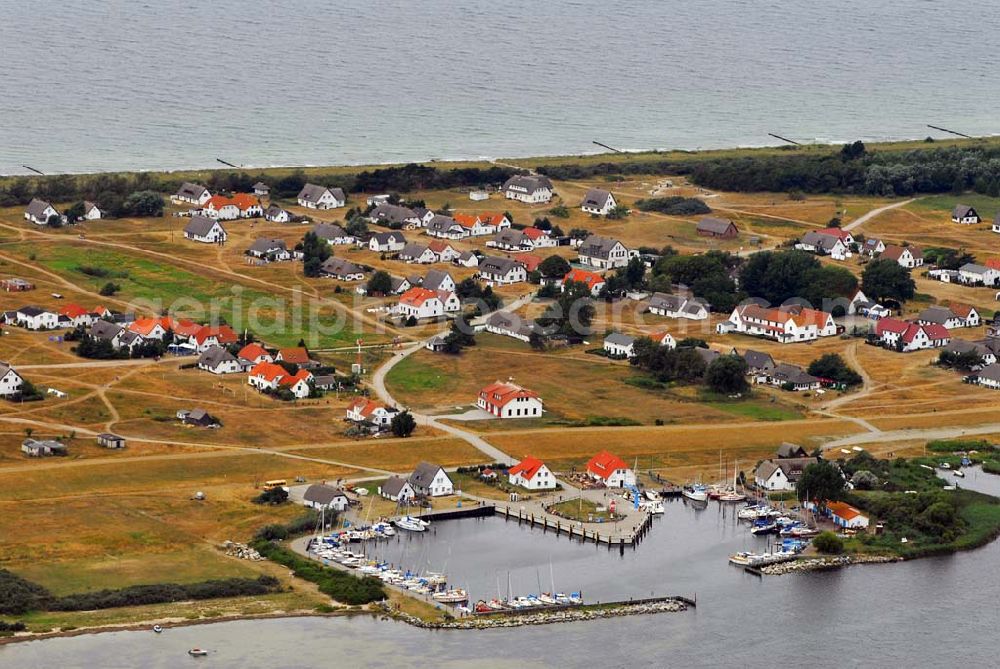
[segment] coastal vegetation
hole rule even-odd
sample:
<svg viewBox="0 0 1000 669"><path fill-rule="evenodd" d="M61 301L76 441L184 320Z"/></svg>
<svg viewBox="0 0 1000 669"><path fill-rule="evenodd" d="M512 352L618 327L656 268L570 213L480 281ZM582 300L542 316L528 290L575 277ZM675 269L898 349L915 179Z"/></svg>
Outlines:
<svg viewBox="0 0 1000 669"><path fill-rule="evenodd" d="M791 299L804 300L816 308L821 308L825 300L847 297L857 288L857 279L848 269L820 263L816 256L799 250L765 251L754 254L743 264L740 276L740 288L749 295L766 300L771 304L781 304Z"/></svg>
<svg viewBox="0 0 1000 669"><path fill-rule="evenodd" d="M251 544L261 555L292 570L294 576L311 582L317 585L320 591L340 603L350 605L361 605L386 599L386 593L381 581L372 577L358 577L348 572L323 566L314 560L300 556L289 549L265 539L256 539Z"/></svg>

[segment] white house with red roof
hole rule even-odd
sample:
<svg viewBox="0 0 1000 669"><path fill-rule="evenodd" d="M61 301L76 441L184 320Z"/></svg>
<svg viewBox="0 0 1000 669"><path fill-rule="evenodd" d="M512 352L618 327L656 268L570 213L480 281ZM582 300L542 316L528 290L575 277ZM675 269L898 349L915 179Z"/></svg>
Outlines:
<svg viewBox="0 0 1000 669"><path fill-rule="evenodd" d="M556 485L556 480L553 474L541 460L528 456L508 470L509 484L519 486L531 490L555 489Z"/></svg>
<svg viewBox="0 0 1000 669"><path fill-rule="evenodd" d="M552 237L550 231L532 227L521 230L522 234L531 242L532 249L556 247L558 245L557 240Z"/></svg>
<svg viewBox="0 0 1000 669"><path fill-rule="evenodd" d="M568 283L573 282L582 283L586 284L593 296L597 296L606 284L604 277L594 272L586 270L574 268L569 271L562 279L562 289L564 292Z"/></svg>
<svg viewBox="0 0 1000 669"><path fill-rule="evenodd" d="M445 240L432 240L426 245L430 250L437 255L441 262L451 262L461 256L461 252Z"/></svg>
<svg viewBox="0 0 1000 669"><path fill-rule="evenodd" d="M717 331L721 334L736 332L766 337L781 343L789 343L815 340L819 337L832 336L837 333L837 327L832 315L827 312L801 307L795 305L778 308L768 308L753 303L736 306L728 321L717 325Z"/></svg>
<svg viewBox="0 0 1000 669"><path fill-rule="evenodd" d="M247 383L262 392L267 391L276 391L282 389L287 389L297 398L303 398L308 397L310 392L309 381L313 378L311 373L307 370L301 369L295 374L290 374L285 368L278 364L269 362L260 362L250 370Z"/></svg>
<svg viewBox="0 0 1000 669"><path fill-rule="evenodd" d="M827 502L826 507L827 513L832 521L837 525L844 528L859 529L867 528L869 525L869 518L856 508L844 502Z"/></svg>
<svg viewBox="0 0 1000 669"><path fill-rule="evenodd" d="M370 423L380 428L388 427L394 417L398 414L398 410L381 403L363 397L355 399L346 409L346 419L355 423Z"/></svg>
<svg viewBox="0 0 1000 669"><path fill-rule="evenodd" d="M166 329L159 318L140 318L128 324L127 328L129 331L139 335L144 339L148 340L152 339L161 340L166 336Z"/></svg>
<svg viewBox="0 0 1000 669"><path fill-rule="evenodd" d="M255 365L262 362L274 362L274 357L261 345L257 343L249 343L240 350L237 355L238 360L246 367L250 368Z"/></svg>
<svg viewBox="0 0 1000 669"><path fill-rule="evenodd" d="M601 480L608 488L622 487L636 484L636 476L634 471L628 467L624 461L606 451L601 451L589 460L587 464L587 473L596 480Z"/></svg>
<svg viewBox="0 0 1000 669"><path fill-rule="evenodd" d="M224 346L228 344L236 343L239 339L238 335L227 325L214 326L202 325L190 338L196 346L196 348L199 353L203 352L213 345Z"/></svg>
<svg viewBox="0 0 1000 669"><path fill-rule="evenodd" d="M401 295L396 309L401 318L407 319L411 317L418 320L432 318L437 318L443 316L445 311L444 304L437 291L427 289L420 287L412 287Z"/></svg>
<svg viewBox="0 0 1000 669"><path fill-rule="evenodd" d="M855 243L853 235L849 231L834 227L829 227L820 230L816 230L817 233L830 236L835 237L841 240L846 247Z"/></svg>
<svg viewBox="0 0 1000 669"><path fill-rule="evenodd" d="M477 401L477 407L499 418L514 418L541 417L543 413L543 402L536 392L524 388L511 382L496 381L482 389L479 394Z"/></svg>
<svg viewBox="0 0 1000 669"><path fill-rule="evenodd" d="M904 352L947 346L951 340L951 336L947 328L940 324L923 324L887 317L877 321L875 327L875 334L884 346Z"/></svg>
<svg viewBox="0 0 1000 669"><path fill-rule="evenodd" d="M263 209L259 200L256 196L246 193L237 193L230 197L219 195L214 195L205 202L202 209L202 215L219 220L235 220L241 218L253 218L263 216Z"/></svg>
<svg viewBox="0 0 1000 669"><path fill-rule="evenodd" d="M67 317L74 327L81 326L91 326L98 318L98 314L74 303L64 305L59 311L58 315Z"/></svg>

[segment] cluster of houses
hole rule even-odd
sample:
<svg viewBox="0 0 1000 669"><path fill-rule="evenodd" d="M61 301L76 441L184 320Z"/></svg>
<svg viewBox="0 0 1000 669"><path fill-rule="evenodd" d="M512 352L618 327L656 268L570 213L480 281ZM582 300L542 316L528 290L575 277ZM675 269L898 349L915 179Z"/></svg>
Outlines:
<svg viewBox="0 0 1000 669"><path fill-rule="evenodd" d="M969 304L952 303L946 306L933 306L923 310L914 319L905 320L889 317L880 318L876 323L873 334L878 343L889 349L906 352L932 348L940 348L948 346L952 339L950 331L959 328L978 327L982 321L979 312Z"/></svg>
<svg viewBox="0 0 1000 669"><path fill-rule="evenodd" d="M197 368L218 375L246 373L248 385L263 393L276 393L285 389L296 399L308 398L314 388L325 390L336 386L336 378L332 375L317 375L312 372L321 365L311 358L307 349L300 347L283 348L271 350L256 342L246 343L235 355L225 343L213 344L203 350L197 361Z"/></svg>
<svg viewBox="0 0 1000 669"><path fill-rule="evenodd" d="M957 204L954 208L951 215L951 219L953 223L965 225L977 225L981 223L982 219L974 207L963 204ZM1000 212L994 218L991 225L991 231L995 233L1000 233Z"/></svg>
<svg viewBox="0 0 1000 669"><path fill-rule="evenodd" d="M928 276L946 283L954 283L967 286L981 286L992 287L1000 285L1000 259L993 258L986 260L985 264L973 263L965 263L956 270L950 269L933 269L928 272Z"/></svg>
<svg viewBox="0 0 1000 669"><path fill-rule="evenodd" d="M740 333L767 338L780 343L789 343L810 341L838 334L839 329L831 313L798 305L789 305L778 307L766 307L752 302L736 306L727 321L717 324L716 330L719 334Z"/></svg>

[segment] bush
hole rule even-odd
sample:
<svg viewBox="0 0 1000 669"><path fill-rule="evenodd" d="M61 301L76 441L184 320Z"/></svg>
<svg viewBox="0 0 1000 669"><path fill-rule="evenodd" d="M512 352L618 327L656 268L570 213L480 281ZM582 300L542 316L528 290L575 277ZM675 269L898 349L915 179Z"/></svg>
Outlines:
<svg viewBox="0 0 1000 669"><path fill-rule="evenodd" d="M711 209L701 200L697 198L687 198L679 196L641 199L636 202L636 206L639 210L647 212L656 212L671 215L681 216L711 213Z"/></svg>
<svg viewBox="0 0 1000 669"><path fill-rule="evenodd" d="M0 614L20 615L33 610L44 610L53 596L45 588L29 581L5 569L0 569Z"/></svg>
<svg viewBox="0 0 1000 669"><path fill-rule="evenodd" d="M80 611L146 605L191 600L199 600L245 596L260 596L280 591L280 582L272 576L263 575L255 579L241 578L220 579L188 584L158 584L133 586L117 590L105 590L61 597L51 602L49 610L58 611Z"/></svg>
<svg viewBox="0 0 1000 669"><path fill-rule="evenodd" d="M261 555L292 570L294 576L315 583L320 591L341 603L349 605L361 605L385 599L386 593L380 580L370 577L357 577L341 570L328 568L312 560L300 556L295 553L272 542L257 539L251 544Z"/></svg>
<svg viewBox="0 0 1000 669"><path fill-rule="evenodd" d="M276 506L284 503L288 501L288 493L283 487L276 487L262 492L251 500L255 504Z"/></svg>
<svg viewBox="0 0 1000 669"><path fill-rule="evenodd" d="M108 282L100 289L99 294L102 296L112 296L121 290L121 286L113 282Z"/></svg>
<svg viewBox="0 0 1000 669"><path fill-rule="evenodd" d="M813 544L819 552L827 554L839 554L843 552L844 546L843 540L834 533L830 531L824 531L817 535L813 540Z"/></svg>
<svg viewBox="0 0 1000 669"><path fill-rule="evenodd" d="M270 524L259 529L255 536L256 539L268 541L279 541L288 538L289 532L285 526L278 524Z"/></svg>

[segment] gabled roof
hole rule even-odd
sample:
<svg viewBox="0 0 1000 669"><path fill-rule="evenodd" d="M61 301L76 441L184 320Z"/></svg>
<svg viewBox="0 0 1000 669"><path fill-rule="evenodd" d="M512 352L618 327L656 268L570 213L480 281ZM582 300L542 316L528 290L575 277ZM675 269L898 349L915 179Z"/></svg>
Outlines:
<svg viewBox="0 0 1000 669"><path fill-rule="evenodd" d="M381 489L382 494L393 497L398 496L403 489L410 483L405 479L393 475L382 484Z"/></svg>
<svg viewBox="0 0 1000 669"><path fill-rule="evenodd" d="M185 233L194 236L204 237L216 226L222 227L220 223L214 219L197 214L194 214L184 230Z"/></svg>
<svg viewBox="0 0 1000 669"><path fill-rule="evenodd" d="M432 270L434 269L428 271L425 277L421 283L421 286L430 290L439 290L445 281L451 277L449 272L441 270ZM453 278L451 283L454 283Z"/></svg>
<svg viewBox="0 0 1000 669"><path fill-rule="evenodd" d="M587 471L605 480L609 478L615 470L622 469L628 469L627 464L622 460L606 451L601 451L590 459L587 464Z"/></svg>
<svg viewBox="0 0 1000 669"><path fill-rule="evenodd" d="M295 364L307 364L311 361L308 350L303 347L280 348L277 354L281 359L283 361Z"/></svg>
<svg viewBox="0 0 1000 669"><path fill-rule="evenodd" d="M393 231L391 232L379 232L371 235L371 239L374 239L378 245L382 246L391 243L406 243L406 237L400 232Z"/></svg>
<svg viewBox="0 0 1000 669"><path fill-rule="evenodd" d="M480 391L480 397L487 400L495 406L502 407L511 401L517 398L531 398L540 399L537 393L510 382L495 381L495 382L487 386Z"/></svg>
<svg viewBox="0 0 1000 669"><path fill-rule="evenodd" d="M345 259L332 256L322 263L321 268L322 272L336 276L344 276L356 274L363 274L363 268Z"/></svg>
<svg viewBox="0 0 1000 669"><path fill-rule="evenodd" d="M949 309L941 306L932 306L925 309L918 314L917 319L921 321L926 321L930 323L945 324L951 319L956 317L954 313Z"/></svg>
<svg viewBox="0 0 1000 669"><path fill-rule="evenodd" d="M388 203L384 203L375 207L369 215L371 219L382 221L387 221L391 223L403 223L408 220L418 219L419 217L413 209Z"/></svg>
<svg viewBox="0 0 1000 669"><path fill-rule="evenodd" d="M743 357L749 369L762 369L775 366L773 358L769 353L749 349L744 352Z"/></svg>
<svg viewBox="0 0 1000 669"><path fill-rule="evenodd" d="M310 230L319 238L328 241L340 238L346 238L351 236L340 226L335 224L325 223L318 223Z"/></svg>
<svg viewBox="0 0 1000 669"><path fill-rule="evenodd" d="M221 344L235 343L239 338L238 336L229 325L222 325L216 326L202 325L193 336L196 342L200 345L210 338L214 337Z"/></svg>
<svg viewBox="0 0 1000 669"><path fill-rule="evenodd" d="M246 360L253 361L263 356L270 357L270 355L264 347L257 343L249 343L242 348L238 353L238 358Z"/></svg>
<svg viewBox="0 0 1000 669"><path fill-rule="evenodd" d="M978 217L976 210L970 206L962 204L958 204L953 208L952 215L953 218L963 218L971 216L975 216Z"/></svg>
<svg viewBox="0 0 1000 669"><path fill-rule="evenodd" d="M430 231L443 233L448 232L454 229L464 230L463 226L455 219L453 217L436 214L430 220L427 225L427 230Z"/></svg>
<svg viewBox="0 0 1000 669"><path fill-rule="evenodd" d="M709 232L713 234L724 234L732 227L736 227L732 220L726 218L712 217L704 217L696 224L696 230L699 231Z"/></svg>
<svg viewBox="0 0 1000 669"><path fill-rule="evenodd" d="M98 320L90 327L90 335L98 339L105 340L110 340L119 335L124 329L122 326L105 320Z"/></svg>
<svg viewBox="0 0 1000 669"><path fill-rule="evenodd" d="M853 237L850 232L836 227L829 227L814 231L820 234L835 237L845 242Z"/></svg>
<svg viewBox="0 0 1000 669"><path fill-rule="evenodd" d="M514 175L507 180L504 185L504 191L512 186L523 188L529 193L546 188L552 190L552 183L547 177L535 175Z"/></svg>
<svg viewBox="0 0 1000 669"><path fill-rule="evenodd" d="M80 305L73 303L68 303L59 310L59 315L63 315L72 318L77 318L92 313Z"/></svg>
<svg viewBox="0 0 1000 669"><path fill-rule="evenodd" d="M594 272L586 270L573 268L563 278L563 283L566 284L570 282L577 282L586 284L588 288L592 291L598 286L606 283L604 277Z"/></svg>
<svg viewBox="0 0 1000 669"><path fill-rule="evenodd" d="M289 374L281 365L275 363L263 361L257 364L249 371L249 376L254 377L259 377L268 382L276 381Z"/></svg>
<svg viewBox="0 0 1000 669"><path fill-rule="evenodd" d="M303 496L303 500L324 506L329 504L334 500L341 497L348 499L345 493L342 489L322 484L313 484L308 487Z"/></svg>
<svg viewBox="0 0 1000 669"><path fill-rule="evenodd" d="M427 300L434 299L440 299L437 291L423 288L424 287L412 287L400 296L399 303L417 307L422 306Z"/></svg>
<svg viewBox="0 0 1000 669"><path fill-rule="evenodd" d="M978 377L996 382L1000 382L1000 363L995 363L985 367L977 373Z"/></svg>
<svg viewBox="0 0 1000 669"><path fill-rule="evenodd" d="M320 185L312 184L305 184L299 193L296 199L304 200L308 202L317 203L328 190L339 202L346 199L343 189L339 188L328 188Z"/></svg>
<svg viewBox="0 0 1000 669"><path fill-rule="evenodd" d="M593 257L606 259L610 257L611 251L620 243L617 239L592 235L587 237L579 248L579 255L589 257Z"/></svg>
<svg viewBox="0 0 1000 669"><path fill-rule="evenodd" d="M923 258L923 251L918 247L912 246L886 245L885 249L880 256L881 258L894 260L898 262L899 260L906 251L909 251L915 260Z"/></svg>
<svg viewBox="0 0 1000 669"><path fill-rule="evenodd" d="M857 517L864 517L863 513L854 507L844 502L838 502L827 502L826 507L830 513L845 520L851 520Z"/></svg>
<svg viewBox="0 0 1000 669"><path fill-rule="evenodd" d="M415 242L411 242L406 244L400 252L400 257L418 258L426 251L430 248L426 245Z"/></svg>
<svg viewBox="0 0 1000 669"><path fill-rule="evenodd" d="M499 257L495 256L488 256L480 259L479 266L479 271L483 273L505 275L509 273L521 265L517 261L510 258Z"/></svg>
<svg viewBox="0 0 1000 669"><path fill-rule="evenodd" d="M520 474L524 479L529 480L533 479L538 472L544 465L542 461L534 457L528 456L508 470L509 475L516 475Z"/></svg>
<svg viewBox="0 0 1000 669"><path fill-rule="evenodd" d="M366 419L379 409L383 409L387 412L394 413L399 411L396 408L390 407L382 403L366 398L361 397L354 400L348 407L348 411L356 412Z"/></svg>
<svg viewBox="0 0 1000 669"><path fill-rule="evenodd" d="M137 319L128 325L129 330L145 337L148 337L154 330L158 326L162 327L160 319L147 317L143 318Z"/></svg>
<svg viewBox="0 0 1000 669"><path fill-rule="evenodd" d="M184 182L176 193L176 197L182 197L194 199L200 199L204 193L208 192L206 188L199 184L188 182Z"/></svg>
<svg viewBox="0 0 1000 669"><path fill-rule="evenodd" d="M439 255L445 251L449 249L455 250L451 244L445 240L436 239L431 241L426 246Z"/></svg>
<svg viewBox="0 0 1000 669"><path fill-rule="evenodd" d="M613 332L604 337L604 342L615 345L628 347L635 343L635 337L619 332Z"/></svg>
<svg viewBox="0 0 1000 669"><path fill-rule="evenodd" d="M239 210L244 212L252 208L260 205L260 201L256 196L246 193L237 193L230 197L219 195L212 196L204 205L207 208L213 208L217 210L229 205L236 206Z"/></svg>
<svg viewBox="0 0 1000 669"><path fill-rule="evenodd" d="M427 462L420 462L408 479L413 486L425 488L430 486L439 470L443 470L440 465Z"/></svg>
<svg viewBox="0 0 1000 669"><path fill-rule="evenodd" d="M249 251L260 253L267 253L275 251L287 251L287 246L285 240L274 238L257 238L249 248Z"/></svg>
<svg viewBox="0 0 1000 669"><path fill-rule="evenodd" d="M580 205L590 207L603 208L607 203L609 198L613 197L609 190L595 188L591 188L586 193Z"/></svg>
<svg viewBox="0 0 1000 669"><path fill-rule="evenodd" d="M213 345L204 351L198 359L198 365L206 365L213 368L224 362L236 362L236 358L224 348L217 345Z"/></svg>
<svg viewBox="0 0 1000 669"><path fill-rule="evenodd" d="M26 210L27 213L34 218L38 219L44 215L46 210L51 206L49 202L34 197L30 202Z"/></svg>

